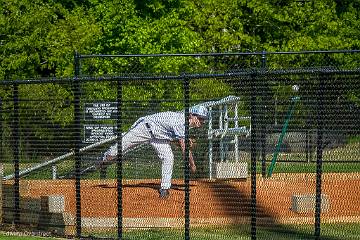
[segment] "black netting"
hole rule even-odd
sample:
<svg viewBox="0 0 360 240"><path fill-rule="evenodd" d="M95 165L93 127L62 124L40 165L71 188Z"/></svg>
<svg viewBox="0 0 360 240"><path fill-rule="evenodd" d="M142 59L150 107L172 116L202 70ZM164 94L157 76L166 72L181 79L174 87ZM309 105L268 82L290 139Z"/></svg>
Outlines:
<svg viewBox="0 0 360 240"><path fill-rule="evenodd" d="M343 232L334 230L344 228L359 236L358 228L359 162L359 54L351 51L330 52L158 55L78 56L75 77L67 79L41 79L1 81L1 144L3 219L4 224L15 224L19 230L31 229L35 232L93 238L156 239L161 237L207 239L217 236L239 239L309 239L322 236L331 239L345 239ZM198 128L193 121L201 121L201 114L192 110L193 106L207 110L205 122ZM192 155L195 161L196 172L192 163Z"/></svg>

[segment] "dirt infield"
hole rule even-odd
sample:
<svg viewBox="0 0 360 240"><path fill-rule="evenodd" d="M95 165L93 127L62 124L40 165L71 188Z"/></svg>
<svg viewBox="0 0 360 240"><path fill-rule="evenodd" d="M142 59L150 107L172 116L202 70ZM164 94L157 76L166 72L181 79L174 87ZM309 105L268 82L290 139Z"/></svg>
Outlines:
<svg viewBox="0 0 360 240"><path fill-rule="evenodd" d="M235 222L242 218L246 220L251 214L251 180L218 181L198 180L190 182L190 203L190 217L196 219L209 219L222 218ZM266 180L259 177L257 181L257 213L259 217L275 222L297 222L301 219L313 218L314 212L302 213L297 213L291 210L291 197L295 194L315 194L315 174L274 174L272 178ZM123 180L123 218L182 218L184 214L184 182L179 180L174 181L170 197L165 200L159 199L157 191L159 184L159 180ZM322 214L322 221L360 221L360 206L359 202L360 190L360 174L323 174L323 193L329 198L329 209ZM83 180L81 184L81 201L82 217L117 218L117 188L115 180ZM65 200L65 212L75 216L76 212L75 201L75 180L20 180L20 191L21 197L39 198L43 196L56 195L63 195ZM8 180L7 184L12 183Z"/></svg>

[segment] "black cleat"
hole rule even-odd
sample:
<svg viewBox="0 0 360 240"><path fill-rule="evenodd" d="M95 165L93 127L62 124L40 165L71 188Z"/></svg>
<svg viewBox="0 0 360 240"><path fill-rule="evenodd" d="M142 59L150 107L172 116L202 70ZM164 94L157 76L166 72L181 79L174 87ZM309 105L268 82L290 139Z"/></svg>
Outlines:
<svg viewBox="0 0 360 240"><path fill-rule="evenodd" d="M169 197L170 193L169 189L159 189L159 196L161 199L165 199Z"/></svg>

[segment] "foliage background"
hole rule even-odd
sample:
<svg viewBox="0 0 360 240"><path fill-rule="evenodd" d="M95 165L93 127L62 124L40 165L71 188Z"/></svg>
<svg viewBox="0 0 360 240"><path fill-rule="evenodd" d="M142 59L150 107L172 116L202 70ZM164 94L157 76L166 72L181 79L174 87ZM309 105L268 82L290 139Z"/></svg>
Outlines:
<svg viewBox="0 0 360 240"><path fill-rule="evenodd" d="M129 0L100 1L96 0L32 0L1 0L0 9L0 79L28 78L56 76L73 76L73 56L75 49L82 54L140 54L221 52L288 51L313 50L360 49L360 20L359 16L360 0L331 0L309 1L275 0L258 1L254 0L227 0L223 1L213 0L151 0L147 1ZM110 73L114 70L111 64L101 67L103 73L97 68L97 74Z"/></svg>
<svg viewBox="0 0 360 240"><path fill-rule="evenodd" d="M0 0L0 79L7 80L52 77L70 77L74 75L74 51L84 54L152 54L171 53L268 52L312 50L360 49L360 0L305 0L301 1L285 0L223 0L110 0ZM73 97L71 84L40 84L20 87L20 98L32 101L21 104L21 130L24 139L32 139L32 144L45 144L42 148L54 150L58 144L58 132L65 132L70 137L74 114L72 105ZM155 60L150 58L139 60L134 58L85 61L82 74L94 75L115 74L122 72L174 73L189 72L199 72L222 67L211 65L211 61L177 57L172 59L164 58ZM135 100L142 101L142 107L152 106L151 99L160 99L181 100L183 95L180 83L159 81L124 85L124 100ZM233 86L227 82L210 79L192 82L192 101L223 96L233 93ZM83 85L83 95L92 100L115 100L116 93L112 83L92 83ZM352 106L360 106L358 81L347 83L339 83L342 90L338 92L343 102ZM274 57L268 67L279 67L310 66L322 64L324 59L292 59L285 61L279 57ZM285 86L271 88L272 93L280 99L288 99L291 90ZM339 59L331 59L331 62L346 64L358 63L358 58L345 56ZM159 103L154 110L160 110L172 108L181 109L181 104L171 103ZM12 98L12 87L1 87L0 95L4 100ZM259 67L259 61L246 59L244 67ZM10 125L5 125L3 134L11 135ZM4 101L4 109L11 109L13 103ZM9 120L13 116L5 111L2 118ZM71 143L64 141L64 146L70 147ZM46 99L39 104L38 99ZM22 145L30 144L23 141Z"/></svg>

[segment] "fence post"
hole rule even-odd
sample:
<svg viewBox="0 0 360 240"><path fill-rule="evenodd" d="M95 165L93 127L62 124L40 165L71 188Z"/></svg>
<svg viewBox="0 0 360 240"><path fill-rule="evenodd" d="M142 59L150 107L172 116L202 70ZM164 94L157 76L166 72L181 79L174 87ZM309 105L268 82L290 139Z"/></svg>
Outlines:
<svg viewBox="0 0 360 240"><path fill-rule="evenodd" d="M256 172L257 150L257 123L256 125L257 117L257 98L256 93L257 81L257 77L255 73L253 73L251 79L251 98L250 102L251 120L251 238L252 240L256 240L256 214L257 216L256 209Z"/></svg>
<svg viewBox="0 0 360 240"><path fill-rule="evenodd" d="M261 107L262 111L261 122L261 153L262 173L262 177L266 177L266 132L267 116L267 112L268 106L267 108L268 98L268 91L267 84L265 76L266 64L266 53L264 50L262 54L261 65L262 76L261 79L261 90L262 88L261 95Z"/></svg>
<svg viewBox="0 0 360 240"><path fill-rule="evenodd" d="M81 170L81 158L80 154L81 142L80 116L80 84L78 78L80 74L80 57L78 53L79 52L75 52L74 57L74 77L73 81L74 103L74 140L75 144L74 148L75 156L75 184L76 206L76 236L80 238L81 236L81 185L80 178L81 178L80 174Z"/></svg>
<svg viewBox="0 0 360 240"><path fill-rule="evenodd" d="M20 125L19 112L19 98L18 85L14 83L13 88L13 101L14 107L13 128L14 146L13 150L14 158L14 177L15 175L14 182L14 224L17 225L20 223L20 203L19 182L19 155L20 150L19 148L20 142L19 129Z"/></svg>
<svg viewBox="0 0 360 240"><path fill-rule="evenodd" d="M189 109L190 105L189 102L190 94L189 85L190 85L188 76L183 78L184 93L184 97L185 117L185 147L184 168L184 172L185 194L185 200L184 198L185 203L184 207L185 215L185 240L189 240L190 238L190 189L189 185L190 179L189 155L189 143L190 145L189 138Z"/></svg>
<svg viewBox="0 0 360 240"><path fill-rule="evenodd" d="M0 141L1 139L0 148L0 224L4 223L3 222L3 179L4 175L3 154L3 119L2 115L3 111L2 104L2 100L0 97Z"/></svg>
<svg viewBox="0 0 360 240"><path fill-rule="evenodd" d="M122 149L122 81L118 79L117 84L117 140L118 146L117 153L118 151L117 168L117 190L118 196L117 200L118 214L117 218L118 222L118 239L122 240L123 230L123 208L122 204L123 194L123 187L122 183L123 175L123 167L122 163L123 158Z"/></svg>
<svg viewBox="0 0 360 240"><path fill-rule="evenodd" d="M4 201L3 194L3 184L4 170L4 166L1 160L0 162L0 224L4 223L3 222L3 216L4 218L3 210L4 204L3 199Z"/></svg>
<svg viewBox="0 0 360 240"><path fill-rule="evenodd" d="M323 143L324 121L324 108L325 110L324 101L325 96L324 91L325 91L324 86L324 80L329 75L322 73L319 77L319 81L317 97L316 102L317 100L317 127L318 131L317 136L317 150L316 173L316 191L315 214L315 239L320 239L321 221L321 202L322 180L322 165Z"/></svg>

